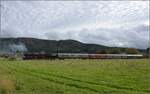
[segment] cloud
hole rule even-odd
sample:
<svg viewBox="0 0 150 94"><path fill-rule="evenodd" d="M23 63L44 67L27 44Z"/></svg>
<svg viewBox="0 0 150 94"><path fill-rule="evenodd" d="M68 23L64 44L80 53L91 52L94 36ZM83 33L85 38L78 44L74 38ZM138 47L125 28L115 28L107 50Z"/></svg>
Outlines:
<svg viewBox="0 0 150 94"><path fill-rule="evenodd" d="M1 29L0 37L31 37L38 38L55 40L66 39L73 39L78 40L83 42L101 44L109 46L121 46L141 48L147 48L148 46L149 18L149 7L148 5L149 1L66 1L27 1L1 1Z"/></svg>
<svg viewBox="0 0 150 94"><path fill-rule="evenodd" d="M139 26L132 28L125 30L127 29L116 28L118 29L100 29L102 28L96 29L94 32L96 33L90 32L85 32L88 30L82 30L80 33L80 40L84 42L96 43L103 44L109 46L115 46L128 47L143 48L148 47L149 33L148 31L147 33L148 27L149 26ZM84 34L81 33L84 32Z"/></svg>

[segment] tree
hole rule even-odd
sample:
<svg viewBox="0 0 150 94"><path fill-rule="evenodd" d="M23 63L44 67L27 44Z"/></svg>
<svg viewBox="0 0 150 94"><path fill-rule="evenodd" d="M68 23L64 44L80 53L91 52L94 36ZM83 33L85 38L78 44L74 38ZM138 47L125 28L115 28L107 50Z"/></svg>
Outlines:
<svg viewBox="0 0 150 94"><path fill-rule="evenodd" d="M147 50L147 53L150 53L150 48L147 48L146 52Z"/></svg>
<svg viewBox="0 0 150 94"><path fill-rule="evenodd" d="M147 57L149 57L150 59L150 47L149 48L148 47L146 51L147 53Z"/></svg>
<svg viewBox="0 0 150 94"><path fill-rule="evenodd" d="M120 54L121 53L120 49L119 49L115 48L117 49L112 49L110 52L110 54Z"/></svg>
<svg viewBox="0 0 150 94"><path fill-rule="evenodd" d="M126 54L138 54L138 50L137 50L133 48L127 48L126 50Z"/></svg>
<svg viewBox="0 0 150 94"><path fill-rule="evenodd" d="M95 52L98 54L107 54L107 51L104 49L100 51Z"/></svg>

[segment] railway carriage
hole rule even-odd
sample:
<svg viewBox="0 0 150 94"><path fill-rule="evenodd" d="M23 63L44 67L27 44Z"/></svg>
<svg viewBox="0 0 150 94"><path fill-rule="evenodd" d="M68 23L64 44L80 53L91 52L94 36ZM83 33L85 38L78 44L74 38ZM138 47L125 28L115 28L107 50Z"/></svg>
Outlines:
<svg viewBox="0 0 150 94"><path fill-rule="evenodd" d="M26 53L25 55L24 53L23 59L57 59L55 58L60 59L138 59L143 58L143 55L141 54L94 54L80 53L52 53L48 54L42 53L44 54L38 53Z"/></svg>
<svg viewBox="0 0 150 94"><path fill-rule="evenodd" d="M61 59L88 59L89 57L89 55L87 54L73 53L58 53L58 58Z"/></svg>

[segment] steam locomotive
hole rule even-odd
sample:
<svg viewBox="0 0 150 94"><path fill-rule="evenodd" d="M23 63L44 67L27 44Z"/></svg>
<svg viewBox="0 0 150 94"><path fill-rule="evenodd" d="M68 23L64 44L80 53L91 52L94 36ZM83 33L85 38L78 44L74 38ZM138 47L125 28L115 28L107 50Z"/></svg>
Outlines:
<svg viewBox="0 0 150 94"><path fill-rule="evenodd" d="M44 54L40 53L26 53L23 55L23 59L25 60L32 59L138 59L143 58L143 55L141 54L95 54L79 53L53 53L49 54L43 53Z"/></svg>

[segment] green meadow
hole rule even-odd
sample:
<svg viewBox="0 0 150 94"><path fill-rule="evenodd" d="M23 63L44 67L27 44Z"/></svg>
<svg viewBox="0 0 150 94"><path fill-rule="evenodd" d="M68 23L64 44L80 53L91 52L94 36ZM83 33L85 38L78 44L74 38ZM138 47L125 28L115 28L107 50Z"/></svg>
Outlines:
<svg viewBox="0 0 150 94"><path fill-rule="evenodd" d="M0 94L150 94L150 63L148 59L119 59L91 60L79 60L75 59L65 60L30 60L22 61L24 60L11 61L3 59L0 59Z"/></svg>

